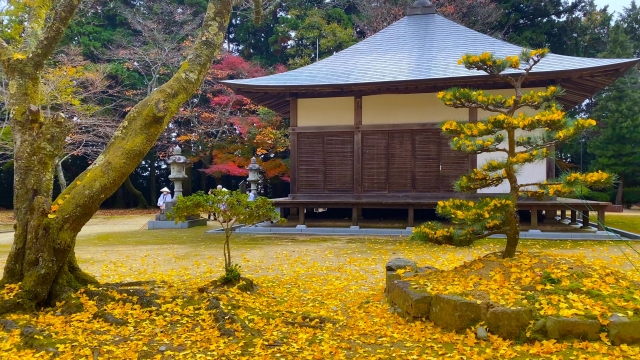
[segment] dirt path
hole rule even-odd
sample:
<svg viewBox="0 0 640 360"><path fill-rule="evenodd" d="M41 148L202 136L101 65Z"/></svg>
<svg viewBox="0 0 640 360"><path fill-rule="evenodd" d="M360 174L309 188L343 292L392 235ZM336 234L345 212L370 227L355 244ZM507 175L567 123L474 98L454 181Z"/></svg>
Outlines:
<svg viewBox="0 0 640 360"><path fill-rule="evenodd" d="M145 227L148 221L153 219L154 215L131 215L127 216L96 216L93 218L84 226L79 234L80 237L88 235L106 233L124 232L140 230ZM0 232L0 244L11 244L14 236L14 231Z"/></svg>

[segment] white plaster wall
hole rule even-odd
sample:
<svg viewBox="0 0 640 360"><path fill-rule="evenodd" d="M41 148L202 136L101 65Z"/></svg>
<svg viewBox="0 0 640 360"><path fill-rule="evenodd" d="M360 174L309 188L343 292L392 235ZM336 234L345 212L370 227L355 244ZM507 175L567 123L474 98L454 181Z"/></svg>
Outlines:
<svg viewBox="0 0 640 360"><path fill-rule="evenodd" d="M355 102L353 97L335 97L331 98L310 98L298 99L298 126L302 127L307 126L321 126L344 125L354 125L355 107Z"/></svg>
<svg viewBox="0 0 640 360"><path fill-rule="evenodd" d="M457 109L446 106L438 99L436 93L422 93L418 94L392 94L364 96L362 102L362 125L377 124L429 123L437 123L446 120L461 120L468 121L469 109Z"/></svg>
<svg viewBox="0 0 640 360"><path fill-rule="evenodd" d="M533 183L547 180L546 175L546 159L539 162L523 165L517 175L518 183ZM491 159L502 160L506 159L506 154L497 152L495 153L486 153L478 154L478 158L477 163L479 168ZM478 193L509 193L509 186L507 181L504 182L498 186L478 190ZM491 94L500 94L504 96L514 96L515 90L492 90L485 92ZM483 120L494 114L483 110L478 110L478 116L479 120ZM536 111L529 108L524 108L520 110L528 115L534 115ZM516 137L530 133L525 131L517 130ZM532 90L537 91L545 90L542 88L534 88L532 89L523 89L524 93ZM506 139L502 146L506 148ZM524 148L517 148L518 152Z"/></svg>

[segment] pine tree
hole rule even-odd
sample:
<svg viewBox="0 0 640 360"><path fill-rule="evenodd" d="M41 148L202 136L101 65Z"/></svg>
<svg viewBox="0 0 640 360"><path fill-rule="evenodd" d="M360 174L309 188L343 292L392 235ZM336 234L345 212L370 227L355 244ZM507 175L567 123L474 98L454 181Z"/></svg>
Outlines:
<svg viewBox="0 0 640 360"><path fill-rule="evenodd" d="M554 100L562 92L557 86L549 86L543 91L523 92L522 84L534 66L544 58L549 49L525 50L519 56L495 57L487 52L477 55L466 54L458 62L470 70L479 70L508 82L515 90L514 96L493 95L481 90L453 88L439 93L438 98L447 106L457 108L476 108L495 113L485 120L472 123L449 120L442 123L441 128L444 134L452 137L451 144L453 149L471 154L494 153L499 155L458 179L455 184L455 191L473 193L480 189L494 187L506 181L509 185L509 193L502 197L479 198L474 200L453 199L439 202L436 210L440 216L450 219L451 223L448 227L436 222L427 223L414 230L413 238L435 243L462 246L470 245L475 240L496 234L506 234L507 243L503 256L507 258L515 256L520 231L517 204L520 197L542 198L572 194L577 186L600 188L610 186L614 176L604 172L585 174L578 173L566 174L555 181L520 183L516 174L525 165L540 161L551 155L548 149L557 144L580 135L583 131L596 125L593 119L570 119ZM523 112L524 107L540 111L534 116L529 116ZM520 70L515 74L504 74L507 69Z"/></svg>

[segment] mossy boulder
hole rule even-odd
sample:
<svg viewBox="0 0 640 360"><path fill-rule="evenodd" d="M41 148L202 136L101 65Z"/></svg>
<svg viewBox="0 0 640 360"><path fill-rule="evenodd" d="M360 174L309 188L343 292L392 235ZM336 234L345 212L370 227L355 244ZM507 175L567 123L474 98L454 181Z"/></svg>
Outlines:
<svg viewBox="0 0 640 360"><path fill-rule="evenodd" d="M600 323L596 320L560 317L548 317L546 323L547 336L552 339L564 339L569 338L592 341L600 339Z"/></svg>
<svg viewBox="0 0 640 360"><path fill-rule="evenodd" d="M411 289L411 284L406 281L398 281L400 280L391 282L388 288L388 300L400 308L402 315L408 318L425 318L429 316L431 304L433 297L432 295L426 292L419 292Z"/></svg>
<svg viewBox="0 0 640 360"><path fill-rule="evenodd" d="M499 336L505 339L516 339L522 336L533 318L533 312L531 308L521 308L513 309L500 307L496 307L488 311L487 316L487 325L491 333Z"/></svg>
<svg viewBox="0 0 640 360"><path fill-rule="evenodd" d="M609 318L608 328L610 341L613 345L630 344L640 344L640 320L631 320L626 317L615 314Z"/></svg>
<svg viewBox="0 0 640 360"><path fill-rule="evenodd" d="M460 332L482 321L487 310L486 305L478 302L464 299L458 296L450 295L444 295L438 294L432 298L429 319L437 325L447 330L452 330Z"/></svg>

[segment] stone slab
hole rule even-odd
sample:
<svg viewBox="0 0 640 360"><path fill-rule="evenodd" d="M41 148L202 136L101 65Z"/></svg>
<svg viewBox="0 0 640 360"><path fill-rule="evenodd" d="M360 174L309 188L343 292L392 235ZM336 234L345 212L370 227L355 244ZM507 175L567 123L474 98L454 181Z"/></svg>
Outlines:
<svg viewBox="0 0 640 360"><path fill-rule="evenodd" d="M547 336L552 339L562 339L571 338L584 341L594 341L600 339L600 325L599 321L595 320L559 317L548 317L546 324Z"/></svg>
<svg viewBox="0 0 640 360"><path fill-rule="evenodd" d="M482 321L486 312L486 304L479 304L475 301L467 300L458 296L437 294L433 297L430 308L429 319L438 326L446 330L452 331L461 332Z"/></svg>
<svg viewBox="0 0 640 360"><path fill-rule="evenodd" d="M401 311L402 315L408 318L425 318L429 316L431 303L433 298L431 294L424 292L419 292L410 288L410 283L406 281L398 280L390 282L387 290L389 302L397 306Z"/></svg>
<svg viewBox="0 0 640 360"><path fill-rule="evenodd" d="M640 344L640 320L630 320L624 316L614 315L609 318L610 322L608 324L609 338L612 344L617 346L623 344L631 345L636 344Z"/></svg>
<svg viewBox="0 0 640 360"><path fill-rule="evenodd" d="M504 339L515 340L523 335L533 317L533 311L529 308L512 309L497 307L488 311L487 316L487 325L491 333L499 336Z"/></svg>
<svg viewBox="0 0 640 360"><path fill-rule="evenodd" d="M183 222L178 222L177 224L173 221L160 221L152 220L148 222L147 226L148 230L165 229L182 229L194 227L199 226L207 226L207 219L197 219L195 220L190 220Z"/></svg>
<svg viewBox="0 0 640 360"><path fill-rule="evenodd" d="M318 227L302 227L299 225L294 228L290 227L268 226L244 227L238 228L236 231L240 233L265 234L290 234L313 235L337 235L346 236L350 235L369 236L410 236L412 231L404 229L379 229L344 227L337 228L333 227L322 228ZM572 239L581 240L627 240L617 235L613 235L609 232L606 234L600 234L593 232L582 233L560 232L548 232L532 233L528 231L523 231L520 235L521 239L572 240ZM501 234L490 236L490 238L506 238Z"/></svg>

